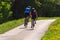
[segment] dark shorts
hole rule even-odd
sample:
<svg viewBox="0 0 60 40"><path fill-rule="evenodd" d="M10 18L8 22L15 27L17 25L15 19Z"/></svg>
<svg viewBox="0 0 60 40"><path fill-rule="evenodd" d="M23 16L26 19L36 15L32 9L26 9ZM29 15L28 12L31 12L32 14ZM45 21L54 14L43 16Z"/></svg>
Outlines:
<svg viewBox="0 0 60 40"><path fill-rule="evenodd" d="M32 19L36 19L36 16L32 16Z"/></svg>
<svg viewBox="0 0 60 40"><path fill-rule="evenodd" d="M25 17L29 17L29 13L25 13Z"/></svg>

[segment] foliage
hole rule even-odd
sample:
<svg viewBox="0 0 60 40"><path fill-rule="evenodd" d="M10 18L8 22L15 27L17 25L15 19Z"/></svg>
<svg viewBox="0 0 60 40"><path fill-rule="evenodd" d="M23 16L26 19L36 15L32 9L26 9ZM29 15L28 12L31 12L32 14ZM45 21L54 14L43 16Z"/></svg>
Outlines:
<svg viewBox="0 0 60 40"><path fill-rule="evenodd" d="M55 16L60 16L60 5L57 3L60 3L59 1L60 1L60 0L44 0L45 1L41 1L42 5L40 10L41 16L51 16L49 17L54 16L57 17Z"/></svg>
<svg viewBox="0 0 60 40"><path fill-rule="evenodd" d="M4 22L11 19L16 19L24 17L24 11L26 6L30 5L31 7L35 7L37 11L38 15L38 16L49 17L55 17L60 16L60 0L28 0L30 1L26 0L14 0L16 1L12 0L0 0L0 23ZM15 2L12 2L13 1Z"/></svg>
<svg viewBox="0 0 60 40"><path fill-rule="evenodd" d="M16 0L14 3L14 4L13 4L14 6L13 7L15 7L15 8L11 8L16 10L13 10L13 11L16 17L18 18L18 15L19 17L24 17L24 9L26 6L30 5L31 7L35 7L37 11L39 16L45 16L46 17L48 16L49 17L53 16L54 17L55 16L56 17L56 16L60 16L60 0L30 0L28 1L28 0ZM15 5L15 4L17 4ZM17 7L16 7L17 6ZM16 14L17 14L17 15ZM20 15L21 14L21 15Z"/></svg>
<svg viewBox="0 0 60 40"><path fill-rule="evenodd" d="M10 10L11 6L11 4L10 0L1 0L0 3L0 23L7 21L9 18L10 17L12 16L12 11Z"/></svg>

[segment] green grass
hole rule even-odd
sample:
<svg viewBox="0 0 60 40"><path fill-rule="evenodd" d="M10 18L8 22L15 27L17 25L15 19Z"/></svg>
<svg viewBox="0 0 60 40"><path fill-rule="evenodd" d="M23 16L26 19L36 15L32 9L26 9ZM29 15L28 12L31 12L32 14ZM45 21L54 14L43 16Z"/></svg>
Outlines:
<svg viewBox="0 0 60 40"><path fill-rule="evenodd" d="M11 21L1 24L0 25L0 34L5 33L5 32L14 28L24 23L24 21L23 23L24 19L20 19Z"/></svg>
<svg viewBox="0 0 60 40"><path fill-rule="evenodd" d="M60 40L60 17L55 17L55 19L58 19L56 21L51 24L49 29L46 33L42 39L43 40Z"/></svg>
<svg viewBox="0 0 60 40"><path fill-rule="evenodd" d="M7 23L0 24L0 34L5 33L5 32L10 30L24 23L24 18L16 20L5 22ZM48 17L39 17L38 20L45 19L51 19ZM30 20L31 22L31 17Z"/></svg>
<svg viewBox="0 0 60 40"><path fill-rule="evenodd" d="M0 24L0 34L5 33L5 32L10 30L18 26L23 24L24 22L24 18L16 20L5 22L7 23ZM43 20L44 18L44 20L48 19L52 19L56 17L39 17L38 20ZM30 20L31 22L31 19Z"/></svg>

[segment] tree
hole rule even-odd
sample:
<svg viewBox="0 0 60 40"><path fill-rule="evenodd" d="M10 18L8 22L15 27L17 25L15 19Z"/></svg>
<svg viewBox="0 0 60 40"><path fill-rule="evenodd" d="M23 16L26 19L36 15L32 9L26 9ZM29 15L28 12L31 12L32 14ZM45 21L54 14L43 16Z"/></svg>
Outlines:
<svg viewBox="0 0 60 40"><path fill-rule="evenodd" d="M12 12L10 9L11 8L11 4L10 0L1 0L0 3L0 16L1 14L0 19L0 23L7 21L11 16Z"/></svg>

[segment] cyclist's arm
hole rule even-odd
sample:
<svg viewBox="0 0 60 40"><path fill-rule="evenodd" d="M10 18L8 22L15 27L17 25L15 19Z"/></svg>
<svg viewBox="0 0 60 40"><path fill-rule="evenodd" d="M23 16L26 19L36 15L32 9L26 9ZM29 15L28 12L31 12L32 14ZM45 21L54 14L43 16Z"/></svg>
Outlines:
<svg viewBox="0 0 60 40"><path fill-rule="evenodd" d="M36 12L36 17L38 17L37 10Z"/></svg>

